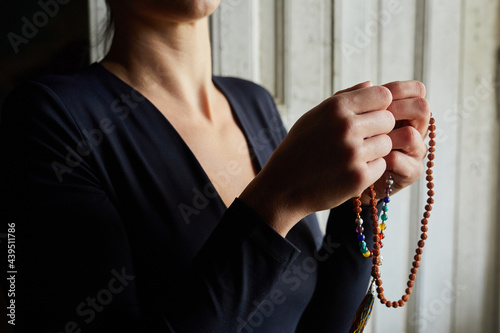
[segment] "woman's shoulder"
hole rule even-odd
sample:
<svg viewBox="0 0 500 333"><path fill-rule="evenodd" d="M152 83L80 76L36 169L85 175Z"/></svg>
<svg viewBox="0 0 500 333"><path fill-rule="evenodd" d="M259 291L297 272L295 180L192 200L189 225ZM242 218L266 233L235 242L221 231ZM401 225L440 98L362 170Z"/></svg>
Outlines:
<svg viewBox="0 0 500 333"><path fill-rule="evenodd" d="M12 90L8 95L2 107L2 114L14 113L26 116L59 115L62 113L69 113L73 118L82 116L88 117L99 116L103 111L103 106L109 106L113 100L119 97L119 90L114 82L106 76L96 62L81 69L63 74L48 74L23 82Z"/></svg>

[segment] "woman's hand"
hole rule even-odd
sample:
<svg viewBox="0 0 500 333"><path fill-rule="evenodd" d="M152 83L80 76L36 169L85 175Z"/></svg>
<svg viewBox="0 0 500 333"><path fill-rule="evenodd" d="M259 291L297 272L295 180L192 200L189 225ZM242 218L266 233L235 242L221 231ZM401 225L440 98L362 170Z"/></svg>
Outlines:
<svg viewBox="0 0 500 333"><path fill-rule="evenodd" d="M392 141L393 149L388 155L384 157L387 165L387 170L391 170L394 180L392 195L419 179L423 171L423 160L426 156L427 148L424 142L428 127L430 116L430 111L429 104L425 98L426 91L424 86L421 82L415 81L399 81L383 85L390 90L394 99L388 109L393 114L396 121L396 127L388 134ZM388 171L375 184L376 198L381 200L385 195L386 180L388 176ZM370 200L368 191L365 191L362 196L362 202L368 204Z"/></svg>
<svg viewBox="0 0 500 333"><path fill-rule="evenodd" d="M314 212L332 208L359 194L383 175L386 169L385 157L392 151L392 137L396 140L397 145L403 147L406 141L404 129L388 136L395 126L395 113L403 120L408 116L398 109L408 109L401 103L393 103L391 88L400 96L406 96L407 92L401 92L394 87L371 86L368 81L343 91L339 92L305 114L297 121L261 171L243 192L239 198L258 213L283 236L302 218ZM390 158L394 172L406 172L399 162L400 156ZM387 110L391 104L396 112Z"/></svg>

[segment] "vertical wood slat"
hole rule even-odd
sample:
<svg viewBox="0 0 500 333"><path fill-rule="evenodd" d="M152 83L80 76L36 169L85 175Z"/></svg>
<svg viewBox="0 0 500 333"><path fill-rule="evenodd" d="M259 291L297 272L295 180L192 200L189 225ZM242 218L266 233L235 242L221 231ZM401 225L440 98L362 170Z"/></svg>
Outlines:
<svg viewBox="0 0 500 333"><path fill-rule="evenodd" d="M457 176L456 167L458 152L457 142L458 132L456 128L446 121L442 111L457 102L459 95L458 89L460 61L460 41L461 3L453 0L441 0L426 2L426 13L428 28L425 43L423 80L427 87L429 103L434 111L438 132L434 172L435 180L435 204L429 224L428 240L425 247L421 266L416 283L417 294L419 301L417 312L409 318L410 324L417 332L451 332L453 309L455 301L447 301L442 299L444 293L448 292L454 282L454 260L456 256L456 245L454 241L456 232L455 197L457 190L456 184ZM424 207L427 189L421 181L421 191L419 207ZM447 239L442 241L445 234Z"/></svg>
<svg viewBox="0 0 500 333"><path fill-rule="evenodd" d="M332 93L331 83L332 79L331 56L331 3L327 1L307 0L291 0L286 2L285 19L286 34L285 55L286 60L285 75L285 103L287 107L287 112L284 116L285 123L288 128L304 113L321 102Z"/></svg>
<svg viewBox="0 0 500 333"><path fill-rule="evenodd" d="M105 43L103 43L101 34L102 34L107 14L105 2L104 0L88 0L89 20L89 32L90 54L90 63L100 61L104 57L105 53Z"/></svg>
<svg viewBox="0 0 500 333"><path fill-rule="evenodd" d="M258 15L259 1L226 0L221 2L220 6L211 17L213 70L215 75L234 76L258 82L260 78L259 63L260 46L258 36Z"/></svg>
<svg viewBox="0 0 500 333"><path fill-rule="evenodd" d="M497 67L497 52L499 45L498 27L499 0L464 0L463 45L461 52L463 54L461 92L459 103L445 110L446 120L458 128L460 141L458 166L457 227L455 262L455 292L453 296L457 301L455 307L455 332L499 332L496 320L498 308L498 294L492 291L498 290L498 255L497 251L498 233L494 232L498 223L498 210L496 206L498 194L498 175L499 130L495 98L495 77L493 69Z"/></svg>

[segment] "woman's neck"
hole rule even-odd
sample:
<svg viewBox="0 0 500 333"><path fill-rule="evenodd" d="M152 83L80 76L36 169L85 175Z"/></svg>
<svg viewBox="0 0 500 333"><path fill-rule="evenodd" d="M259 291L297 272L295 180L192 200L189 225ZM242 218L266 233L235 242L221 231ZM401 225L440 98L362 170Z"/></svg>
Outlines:
<svg viewBox="0 0 500 333"><path fill-rule="evenodd" d="M119 27L116 31L110 50L103 60L102 65L138 90L166 96L174 98L176 102L184 104L187 110L201 111L206 118L211 118L211 105L216 89L212 82L211 59L211 51L207 18L187 23L163 22L157 24L139 21L123 23L118 21Z"/></svg>

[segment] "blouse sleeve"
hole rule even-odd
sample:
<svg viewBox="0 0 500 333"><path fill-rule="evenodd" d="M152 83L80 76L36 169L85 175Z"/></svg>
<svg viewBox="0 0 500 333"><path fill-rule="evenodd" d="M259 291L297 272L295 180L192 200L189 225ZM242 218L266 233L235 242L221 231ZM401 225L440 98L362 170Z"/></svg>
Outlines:
<svg viewBox="0 0 500 333"><path fill-rule="evenodd" d="M171 286L170 298L164 300L164 307L153 313L141 312L139 292L142 276L136 276L131 254L133 245L129 241L119 213L100 184L100 180L93 172L94 159L91 154L73 154L67 143L82 141L82 135L70 114L54 92L42 84L32 82L17 89L10 95L3 108L0 127L0 219L4 233L8 223L15 226L16 284L15 293L16 315L16 332L157 332L160 326L162 332L230 332L254 311L254 301L264 299L284 272L296 258L300 251L275 231L242 202L236 199L224 214L219 224L177 283ZM58 172L65 172L64 182L57 177ZM2 273L7 272L6 261L2 260ZM7 290L6 279L2 279L2 289ZM78 164L74 169L66 167ZM0 246L6 250L4 241Z"/></svg>
<svg viewBox="0 0 500 333"><path fill-rule="evenodd" d="M372 259L363 257L360 251L357 239L354 208L350 200L335 208L331 209L325 234L324 244L318 251L316 258L318 258L318 278L314 295L302 317L297 332L312 332L321 333L348 332L351 323L357 308L366 294L371 274ZM364 205L361 216L365 222L364 232L368 249L373 247L373 233L370 220L370 208ZM380 202L377 208L380 213L381 205ZM333 251L331 244L335 244Z"/></svg>

